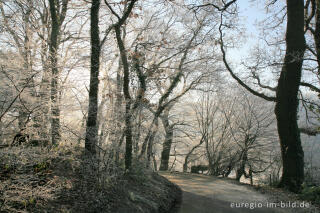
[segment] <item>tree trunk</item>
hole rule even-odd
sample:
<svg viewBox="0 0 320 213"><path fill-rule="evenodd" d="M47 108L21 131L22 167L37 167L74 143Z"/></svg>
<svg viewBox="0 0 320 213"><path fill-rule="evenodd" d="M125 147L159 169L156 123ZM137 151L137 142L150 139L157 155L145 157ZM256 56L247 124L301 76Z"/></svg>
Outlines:
<svg viewBox="0 0 320 213"><path fill-rule="evenodd" d="M239 159L240 161L240 165L236 172L236 180L239 181L240 181L241 178L244 174L245 176L245 166L247 162L248 158L247 157L247 151L244 151L242 154L241 158ZM245 149L247 149L246 147Z"/></svg>
<svg viewBox="0 0 320 213"><path fill-rule="evenodd" d="M125 166L127 170L130 170L132 165L132 135L131 116L131 100L129 99L130 100L126 100L126 104L125 119L125 124L126 126L125 131L126 145L125 150L126 148L125 157Z"/></svg>
<svg viewBox="0 0 320 213"><path fill-rule="evenodd" d="M52 0L49 1L50 4L51 24L50 46L49 48L50 56L50 63L52 75L51 82L51 130L52 144L54 145L58 143L61 137L60 134L60 108L59 110L58 85L59 71L57 65L57 52L58 46L59 26L59 22L57 13L56 8L56 1Z"/></svg>
<svg viewBox="0 0 320 213"><path fill-rule="evenodd" d="M214 157L211 155L209 147L209 142L207 138L206 138L205 142L206 156L207 154L208 164L208 171L210 175L216 175L216 169L214 167ZM211 146L213 146L211 151L213 151L213 156L214 154L214 144Z"/></svg>
<svg viewBox="0 0 320 213"><path fill-rule="evenodd" d="M45 35L49 35L49 31L48 14L44 12L43 11L43 15L41 19L42 21L42 26L41 31L43 38L41 41L41 53L42 77L40 87L40 92L39 92L41 107L39 111L40 111L38 116L36 124L38 127L37 135L38 134L40 140L44 140L48 141L50 140L49 135L50 137L50 103L51 105L50 96L50 89L51 91L50 82L51 75L50 71L49 66L48 60L49 62L48 51L48 43Z"/></svg>
<svg viewBox="0 0 320 213"><path fill-rule="evenodd" d="M287 0L287 21L286 44L287 47L283 66L281 72L276 93L276 103L275 112L276 116L282 156L283 166L283 174L279 186L287 188L291 191L295 192L299 192L304 179L304 155L301 144L300 135L297 122L298 98L297 98L301 77L301 73L304 53L306 48L304 34L304 0Z"/></svg>
<svg viewBox="0 0 320 213"><path fill-rule="evenodd" d="M89 99L88 116L87 121L85 143L85 149L92 154L96 154L96 148L98 133L97 121L98 103L98 94L99 82L98 75L99 77L100 55L100 48L99 25L99 18L100 0L92 0L92 4L90 13L91 25L90 23L91 43L91 59L90 76Z"/></svg>
<svg viewBox="0 0 320 213"><path fill-rule="evenodd" d="M41 140L49 140L50 130L50 120L49 116L50 108L50 75L48 67L44 63L43 66L43 74L41 82L40 91L40 100L41 106L39 115L37 119L38 131L38 135Z"/></svg>
<svg viewBox="0 0 320 213"><path fill-rule="evenodd" d="M114 28L116 33L116 37L121 57L123 68L124 75L123 78L123 91L126 105L125 106L125 133L126 143L125 162L125 166L126 170L130 170L132 165L132 135L131 116L132 118L131 111L131 98L129 88L130 79L129 78L129 66L126 53L125 47L123 41L121 37L121 31L120 29L121 25L117 24Z"/></svg>
<svg viewBox="0 0 320 213"><path fill-rule="evenodd" d="M149 168L151 163L151 158L154 153L153 152L153 144L154 138L157 132L158 128L158 119L157 119L151 135L148 142L147 155L147 168Z"/></svg>
<svg viewBox="0 0 320 213"><path fill-rule="evenodd" d="M203 143L204 142L207 140L206 135L207 134L203 134L201 140L200 138L200 142L191 149L187 154L185 158L185 161L183 167L183 172L187 172L189 160L189 158L192 154L194 150L201 146Z"/></svg>
<svg viewBox="0 0 320 213"><path fill-rule="evenodd" d="M158 121L156 120L158 120L158 116L155 115L153 119L152 123L151 123L146 136L142 145L141 148L140 155L139 153L138 159L141 159L145 157L145 154L148 144L152 137L154 129L155 129L155 126Z"/></svg>
<svg viewBox="0 0 320 213"><path fill-rule="evenodd" d="M123 83L122 79L121 74L123 68L121 58L119 60L116 78L116 98L114 107L113 112L114 119L112 143L112 148L114 149L115 155L115 161L118 165L120 156L119 157L120 150L123 140L124 137L122 131L122 125L121 121L123 120L123 113L124 111L122 105L123 97L121 92ZM122 135L120 139L119 135ZM123 35L123 39L125 39L124 37Z"/></svg>
<svg viewBox="0 0 320 213"><path fill-rule="evenodd" d="M173 129L171 125L168 130L166 130L165 142L163 144L163 149L161 154L161 158L160 171L167 171L168 169L169 160L170 156L171 147L173 139Z"/></svg>
<svg viewBox="0 0 320 213"><path fill-rule="evenodd" d="M32 75L31 44L30 38L31 38L30 16L32 12L33 7L32 2L28 2L26 6L26 11L23 15L24 36L22 51L21 51L23 59L23 71L22 75L26 75L24 78L28 78L27 75L28 76ZM26 127L27 124L29 120L29 117L30 113L28 109L28 103L29 103L28 99L23 97L24 96L20 96L20 105L18 111L19 115L18 116L18 122L19 128L20 130ZM34 89L34 85L27 85L27 89L28 93L32 96L35 94L30 91ZM20 81L22 87L25 82L26 84L25 80Z"/></svg>
<svg viewBox="0 0 320 213"><path fill-rule="evenodd" d="M252 187L253 183L253 173L250 165L249 172L250 184Z"/></svg>
<svg viewBox="0 0 320 213"><path fill-rule="evenodd" d="M183 165L183 172L187 172L188 170L188 159L186 156L185 161Z"/></svg>
<svg viewBox="0 0 320 213"><path fill-rule="evenodd" d="M316 50L318 66L318 75L320 75L320 0L316 0L316 18L315 25L314 38L316 46Z"/></svg>
<svg viewBox="0 0 320 213"><path fill-rule="evenodd" d="M155 156L154 152L152 156L153 162L154 171L157 171L157 162Z"/></svg>
<svg viewBox="0 0 320 213"><path fill-rule="evenodd" d="M105 2L107 6L112 12L116 17L117 15L118 22L111 27L115 30L118 47L120 52L120 56L123 67L123 90L125 101L125 134L126 142L125 163L125 167L127 171L131 171L132 161L132 131L131 116L132 118L131 111L131 98L129 88L130 78L129 74L130 72L129 68L129 64L127 56L127 51L124 44L123 40L121 36L121 26L125 23L131 12L137 0L131 0L128 6L126 3L125 9L121 18L112 8L110 4L106 0Z"/></svg>
<svg viewBox="0 0 320 213"><path fill-rule="evenodd" d="M173 128L174 126L169 124L169 112L167 109L163 114L162 121L165 131L165 140L163 144L163 147L161 155L161 162L159 170L162 171L167 171L169 166L169 162L171 147L173 139Z"/></svg>
<svg viewBox="0 0 320 213"><path fill-rule="evenodd" d="M135 156L138 156L139 148L139 142L141 137L142 123L142 109L139 109L138 112L138 119L137 128L136 128L137 130L135 138L134 147L134 152Z"/></svg>

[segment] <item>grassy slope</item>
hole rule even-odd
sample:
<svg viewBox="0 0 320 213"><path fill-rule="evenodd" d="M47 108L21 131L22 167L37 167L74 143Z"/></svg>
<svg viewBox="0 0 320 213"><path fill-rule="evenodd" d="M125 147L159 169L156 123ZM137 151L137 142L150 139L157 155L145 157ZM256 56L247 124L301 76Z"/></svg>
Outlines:
<svg viewBox="0 0 320 213"><path fill-rule="evenodd" d="M150 171L146 171L141 169L136 169L131 175L123 175L121 172L117 173L113 171L99 179L94 171L90 171L89 162L83 159L80 154L82 150L59 148L50 151L38 148L15 148L0 149L0 212L113 212L125 213L144 212L168 212L174 203L181 198L181 192L179 188L164 178Z"/></svg>

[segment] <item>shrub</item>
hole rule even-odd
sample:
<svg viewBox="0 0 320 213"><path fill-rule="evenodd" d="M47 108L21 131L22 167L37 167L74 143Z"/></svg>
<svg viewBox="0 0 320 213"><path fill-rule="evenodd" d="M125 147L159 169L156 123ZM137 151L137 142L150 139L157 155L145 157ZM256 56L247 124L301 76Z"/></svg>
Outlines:
<svg viewBox="0 0 320 213"><path fill-rule="evenodd" d="M316 186L308 187L306 185L302 191L299 196L301 199L310 201L314 203L315 204L320 205L320 186Z"/></svg>

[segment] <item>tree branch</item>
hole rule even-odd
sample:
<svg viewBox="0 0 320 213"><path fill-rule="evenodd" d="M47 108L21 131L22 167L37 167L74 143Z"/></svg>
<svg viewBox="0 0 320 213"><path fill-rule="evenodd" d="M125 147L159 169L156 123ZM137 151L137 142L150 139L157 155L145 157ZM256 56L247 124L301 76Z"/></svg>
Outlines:
<svg viewBox="0 0 320 213"><path fill-rule="evenodd" d="M320 89L313 85L309 83L304 82L300 82L300 85L306 87L310 88L311 90L316 92L320 93Z"/></svg>
<svg viewBox="0 0 320 213"><path fill-rule="evenodd" d="M243 87L247 90L254 95L255 95L268 101L272 101L275 102L276 100L276 98L274 97L270 97L262 93L260 93L254 90L243 82L241 79L236 76L231 68L228 63L226 57L226 53L224 49L223 35L222 30L223 22L222 24L223 18L222 12L221 14L221 21L219 26L220 42L220 48L222 53L223 59L225 66L233 78Z"/></svg>
<svg viewBox="0 0 320 213"><path fill-rule="evenodd" d="M300 132L304 134L306 134L310 136L315 136L319 134L320 134L320 129L318 128L313 128L301 127L303 128L299 128Z"/></svg>
<svg viewBox="0 0 320 213"><path fill-rule="evenodd" d="M202 7L206 7L211 6L215 8L216 9L221 12L226 10L229 6L236 2L238 0L233 0L227 3L224 3L223 7L219 7L218 5L211 3L209 3L201 5L195 5L190 9L196 9L194 8L198 9Z"/></svg>

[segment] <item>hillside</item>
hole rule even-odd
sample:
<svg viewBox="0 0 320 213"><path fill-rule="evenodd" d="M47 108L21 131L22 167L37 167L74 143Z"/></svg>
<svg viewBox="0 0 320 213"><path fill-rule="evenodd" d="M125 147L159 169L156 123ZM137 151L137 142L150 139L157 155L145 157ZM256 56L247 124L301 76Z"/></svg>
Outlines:
<svg viewBox="0 0 320 213"><path fill-rule="evenodd" d="M137 168L130 174L126 174L122 172L121 168L111 171L107 175L106 171L100 171L100 174L95 173L90 167L89 162L82 154L82 149L67 149L64 147L58 147L52 150L36 148L14 148L2 149L0 155L0 178L1 182L0 189L0 212L92 212L117 212L121 213L146 212L168 212L173 205L178 201L181 194L180 189L166 179L150 171Z"/></svg>

